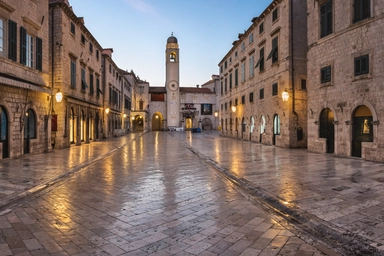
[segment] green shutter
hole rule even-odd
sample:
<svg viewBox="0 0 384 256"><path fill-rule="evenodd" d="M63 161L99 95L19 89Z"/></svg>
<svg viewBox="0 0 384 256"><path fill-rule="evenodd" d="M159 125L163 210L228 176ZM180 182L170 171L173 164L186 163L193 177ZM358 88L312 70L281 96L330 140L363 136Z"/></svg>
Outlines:
<svg viewBox="0 0 384 256"><path fill-rule="evenodd" d="M22 27L20 27L20 63L26 65L26 29Z"/></svg>
<svg viewBox="0 0 384 256"><path fill-rule="evenodd" d="M9 46L8 53L8 58L14 61L18 60L17 59L17 23L11 20L8 20L8 48Z"/></svg>
<svg viewBox="0 0 384 256"><path fill-rule="evenodd" d="M38 37L36 37L36 69L40 71L42 71L42 39Z"/></svg>

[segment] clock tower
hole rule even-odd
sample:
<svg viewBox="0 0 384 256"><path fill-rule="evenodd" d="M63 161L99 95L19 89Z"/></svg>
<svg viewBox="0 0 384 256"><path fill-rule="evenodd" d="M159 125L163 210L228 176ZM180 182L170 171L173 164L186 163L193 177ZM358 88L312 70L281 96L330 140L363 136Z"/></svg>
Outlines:
<svg viewBox="0 0 384 256"><path fill-rule="evenodd" d="M165 84L167 92L167 127L180 127L180 104L179 81L179 48L177 38L173 36L173 32L172 35L167 39L166 52L166 80Z"/></svg>

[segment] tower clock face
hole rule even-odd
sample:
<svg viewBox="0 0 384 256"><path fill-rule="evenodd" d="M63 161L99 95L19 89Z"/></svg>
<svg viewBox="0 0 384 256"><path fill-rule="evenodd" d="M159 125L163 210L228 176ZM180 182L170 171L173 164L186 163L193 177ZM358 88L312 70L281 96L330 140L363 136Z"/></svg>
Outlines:
<svg viewBox="0 0 384 256"><path fill-rule="evenodd" d="M168 85L169 90L174 91L178 89L178 84L175 82L170 82Z"/></svg>

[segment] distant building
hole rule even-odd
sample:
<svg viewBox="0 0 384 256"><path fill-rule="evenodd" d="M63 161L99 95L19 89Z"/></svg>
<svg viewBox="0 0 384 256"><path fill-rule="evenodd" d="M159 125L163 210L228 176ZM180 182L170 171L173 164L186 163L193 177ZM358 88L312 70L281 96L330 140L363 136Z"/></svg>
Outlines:
<svg viewBox="0 0 384 256"><path fill-rule="evenodd" d="M124 135L129 129L129 121L130 110L126 110L131 101L131 87L124 73L114 62L112 58L113 48L107 48L103 49L85 25L84 18L76 16L67 0L49 0L50 36L50 62L51 87L54 93L61 92L63 96L62 102L53 101L52 110L52 146L60 148L87 143L104 138Z"/></svg>
<svg viewBox="0 0 384 256"><path fill-rule="evenodd" d="M306 17L307 1L295 0L274 0L258 17L252 18L252 25L246 30L238 35L238 40L233 42L233 46L219 63L220 73L220 114L221 134L228 137L259 142L263 144L289 148L305 148L307 144L307 120L306 63L307 41L306 37L307 29Z"/></svg>
<svg viewBox="0 0 384 256"><path fill-rule="evenodd" d="M142 86L143 93L137 94L144 103L147 104L147 109L140 115L144 117L144 124L145 130L161 131L168 130L190 130L194 128L207 129L217 129L217 123L215 113L217 110L218 95L216 92L218 85L218 78L214 75L212 80L206 83L204 87L186 87L180 86L179 73L179 47L177 38L172 35L167 39L166 50L166 76L165 87L152 87L148 84Z"/></svg>
<svg viewBox="0 0 384 256"><path fill-rule="evenodd" d="M17 157L31 153L35 154L51 150L50 117L52 109L51 105L52 99L50 85L49 49L48 26L49 19L48 0L35 1L25 0L1 0L0 5L0 159Z"/></svg>
<svg viewBox="0 0 384 256"><path fill-rule="evenodd" d="M384 117L384 102L382 98L384 92L382 78L384 54L383 49L383 18L384 2L367 0L346 0L336 1L328 0L308 2L308 55L308 150L313 152L330 153L341 156L352 156L374 161L384 161L384 128L382 124Z"/></svg>

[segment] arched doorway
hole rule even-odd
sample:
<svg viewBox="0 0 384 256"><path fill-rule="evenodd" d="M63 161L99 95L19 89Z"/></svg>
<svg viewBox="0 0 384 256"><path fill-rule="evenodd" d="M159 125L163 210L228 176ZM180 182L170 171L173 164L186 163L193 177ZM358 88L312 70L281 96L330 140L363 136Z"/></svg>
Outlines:
<svg viewBox="0 0 384 256"><path fill-rule="evenodd" d="M261 116L260 121L260 144L262 141L262 136L265 132L266 128L266 124L265 117L263 116Z"/></svg>
<svg viewBox="0 0 384 256"><path fill-rule="evenodd" d="M80 141L85 141L86 127L85 121L86 122L84 111L81 110L80 115Z"/></svg>
<svg viewBox="0 0 384 256"><path fill-rule="evenodd" d="M25 114L24 121L24 154L26 154L30 153L30 139L32 139L36 138L36 116L33 110L32 109L28 109Z"/></svg>
<svg viewBox="0 0 384 256"><path fill-rule="evenodd" d="M143 116L140 115L136 115L134 118L133 123L132 121L133 129L136 132L142 132L144 129Z"/></svg>
<svg viewBox="0 0 384 256"><path fill-rule="evenodd" d="M320 138L326 138L326 152L329 153L334 153L334 140L335 142L334 133L334 122L333 124L334 119L334 115L332 111L328 108L322 110L320 117Z"/></svg>
<svg viewBox="0 0 384 256"><path fill-rule="evenodd" d="M76 121L75 114L73 108L71 108L70 111L69 121L70 135L70 143L73 144L76 142L76 135L75 137L76 131Z"/></svg>
<svg viewBox="0 0 384 256"><path fill-rule="evenodd" d="M95 138L97 141L99 138L99 126L100 120L98 111L97 113L96 111L96 115L94 123Z"/></svg>
<svg viewBox="0 0 384 256"><path fill-rule="evenodd" d="M2 145L2 158L8 158L9 156L9 147L8 143L9 143L8 124L8 117L4 107L0 106L0 142Z"/></svg>
<svg viewBox="0 0 384 256"><path fill-rule="evenodd" d="M273 129L273 142L272 140L273 145L276 145L276 136L279 135L280 135L280 119L279 115L275 114L274 116Z"/></svg>
<svg viewBox="0 0 384 256"><path fill-rule="evenodd" d="M189 118L189 117L185 119L186 130L188 130L192 129L193 125L192 120L192 118Z"/></svg>
<svg viewBox="0 0 384 256"><path fill-rule="evenodd" d="M244 139L244 134L246 131L246 122L244 117L243 116L241 123L241 138Z"/></svg>
<svg viewBox="0 0 384 256"><path fill-rule="evenodd" d="M93 140L94 138L94 124L93 120L92 113L89 113L88 121L89 131L89 140Z"/></svg>
<svg viewBox="0 0 384 256"><path fill-rule="evenodd" d="M235 118L235 127L236 137L238 137L238 118Z"/></svg>
<svg viewBox="0 0 384 256"><path fill-rule="evenodd" d="M162 129L161 125L162 123L162 115L159 113L154 113L152 117L152 131L161 131Z"/></svg>
<svg viewBox="0 0 384 256"><path fill-rule="evenodd" d="M352 141L352 156L361 157L362 142L373 142L373 127L372 122L373 120L371 112L367 106L362 105L356 108L353 115Z"/></svg>
<svg viewBox="0 0 384 256"><path fill-rule="evenodd" d="M202 121L202 129L205 130L212 130L212 121L208 118L204 118Z"/></svg>

